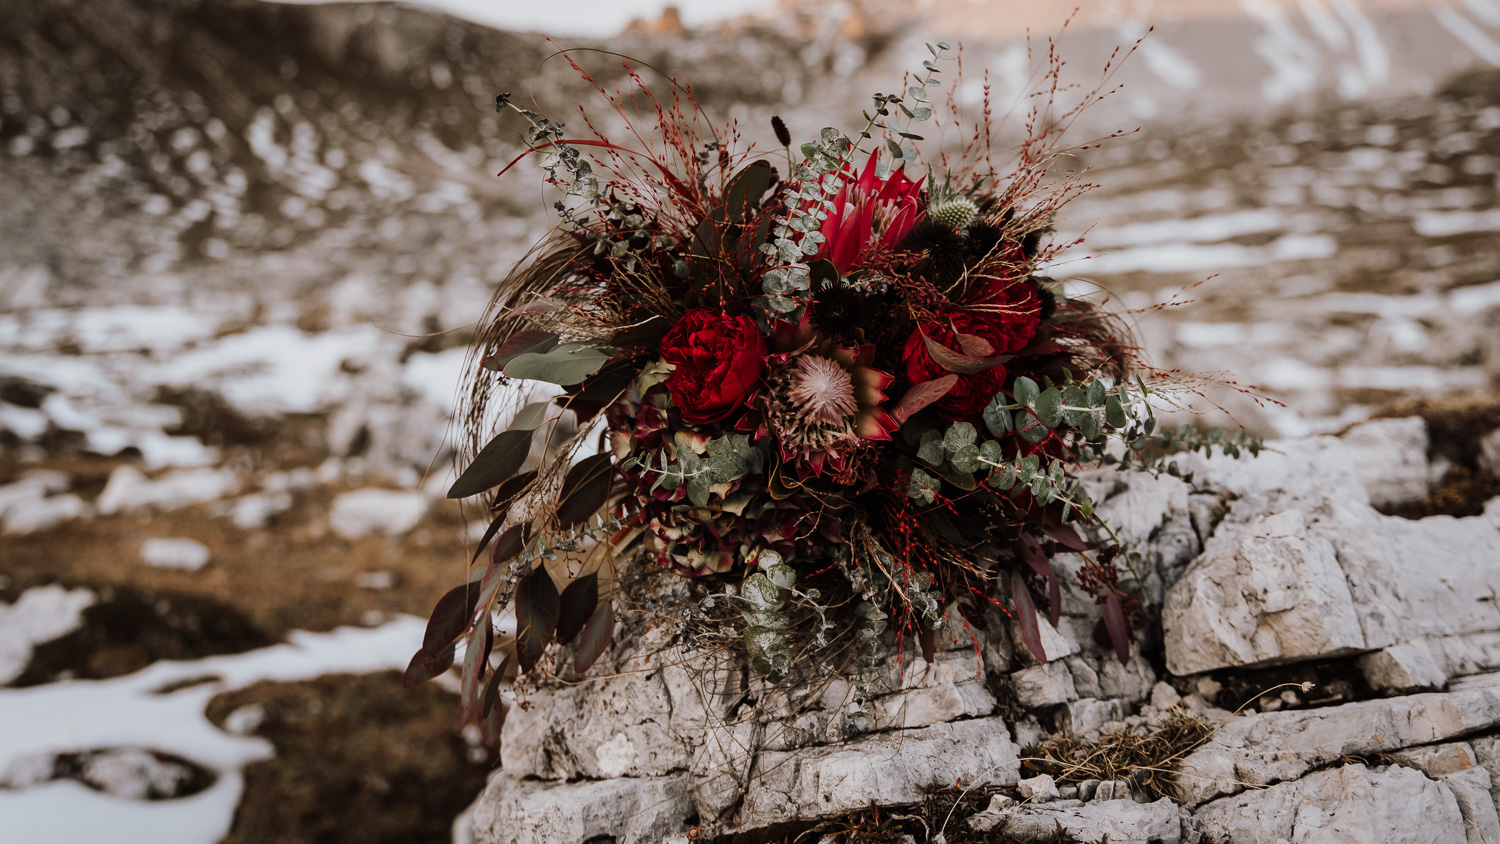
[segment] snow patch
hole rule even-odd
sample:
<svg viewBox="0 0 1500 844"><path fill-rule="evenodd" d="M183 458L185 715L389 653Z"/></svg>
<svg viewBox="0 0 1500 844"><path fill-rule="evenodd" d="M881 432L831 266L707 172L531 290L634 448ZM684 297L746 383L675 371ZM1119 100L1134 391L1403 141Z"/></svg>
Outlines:
<svg viewBox="0 0 1500 844"><path fill-rule="evenodd" d="M94 603L95 595L87 589L68 590L57 584L27 589L14 604L0 606L0 686L9 684L22 674L30 660L33 646L53 640L70 633L80 625L82 612ZM0 759L0 771L9 765L9 760ZM0 720L7 724L24 724L24 721Z"/></svg>

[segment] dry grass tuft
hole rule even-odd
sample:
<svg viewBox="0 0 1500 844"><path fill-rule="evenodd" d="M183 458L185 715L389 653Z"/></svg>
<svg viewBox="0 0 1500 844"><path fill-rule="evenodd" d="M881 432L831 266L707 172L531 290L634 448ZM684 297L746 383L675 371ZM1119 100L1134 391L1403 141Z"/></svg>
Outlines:
<svg viewBox="0 0 1500 844"><path fill-rule="evenodd" d="M1023 777L1049 773L1059 784L1075 784L1090 780L1123 780L1154 798L1175 797L1177 765L1183 757L1204 743L1213 729L1204 721L1182 710L1173 710L1159 729L1144 733L1131 730L1106 734L1094 741L1065 735L1023 750Z"/></svg>

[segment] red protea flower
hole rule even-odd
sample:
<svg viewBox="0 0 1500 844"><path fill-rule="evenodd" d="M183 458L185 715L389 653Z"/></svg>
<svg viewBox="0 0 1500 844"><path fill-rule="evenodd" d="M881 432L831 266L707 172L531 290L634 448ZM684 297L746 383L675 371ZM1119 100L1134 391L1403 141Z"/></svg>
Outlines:
<svg viewBox="0 0 1500 844"><path fill-rule="evenodd" d="M877 175L879 152L877 148L857 178L852 178L852 168L846 164L844 184L833 200L833 210L819 228L825 240L817 257L830 260L841 276L851 271L862 253L872 241L888 247L895 247L924 213L921 197L923 178L913 182L904 175L904 165L882 178Z"/></svg>

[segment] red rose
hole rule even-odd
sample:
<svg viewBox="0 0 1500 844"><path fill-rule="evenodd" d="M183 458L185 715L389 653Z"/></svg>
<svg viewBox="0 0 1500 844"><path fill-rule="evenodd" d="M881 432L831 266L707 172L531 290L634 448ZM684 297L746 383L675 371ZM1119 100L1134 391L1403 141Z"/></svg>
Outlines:
<svg viewBox="0 0 1500 844"><path fill-rule="evenodd" d="M907 378L913 385L945 376L952 373L932 357L923 336L958 354L981 357L1004 354L1011 340L999 325L961 313L953 313L941 320L924 324L910 335L904 347L903 354ZM1002 388L1005 382L1006 368L998 364L975 373L958 373L958 382L933 405L942 418L954 421L970 418L979 413ZM958 340L958 333L978 338L991 346L992 350L986 354L969 355Z"/></svg>
<svg viewBox="0 0 1500 844"><path fill-rule="evenodd" d="M1001 339L994 341L995 354L1013 354L1020 351L1033 337L1040 319L1040 300L1034 283L1029 280L990 278L971 291L965 302L976 318L992 326Z"/></svg>
<svg viewBox="0 0 1500 844"><path fill-rule="evenodd" d="M695 309L687 312L675 323L662 340L662 359L675 367L665 382L675 405L689 423L709 423L721 420L743 404L754 388L765 366L766 348L765 340L751 318L742 315L734 316L712 309Z"/></svg>

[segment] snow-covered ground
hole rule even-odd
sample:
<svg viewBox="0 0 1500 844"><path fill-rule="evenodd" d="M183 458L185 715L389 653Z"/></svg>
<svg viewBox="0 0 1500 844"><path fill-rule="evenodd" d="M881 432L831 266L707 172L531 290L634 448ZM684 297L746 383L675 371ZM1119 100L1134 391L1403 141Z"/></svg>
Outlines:
<svg viewBox="0 0 1500 844"><path fill-rule="evenodd" d="M0 688L0 776L0 826L7 840L22 842L124 841L163 844L211 844L227 835L243 790L242 767L273 753L266 740L222 730L207 719L204 709L213 696L262 681L295 681L341 672L364 673L404 668L408 655L420 646L425 621L408 615L373 628L341 628L324 634L293 633L287 643L245 653L183 662L158 662L134 674L102 681L73 680L26 688ZM7 647L55 638L92 595L43 587L27 591L10 611L0 606L0 640ZM213 781L205 790L178 796L172 790L187 779L179 762L163 762L158 754L169 754L208 772ZM97 759L78 776L66 777L58 757L93 754L108 750L108 766ZM249 733L256 712L232 712L225 725ZM0 672L13 662L7 651Z"/></svg>

